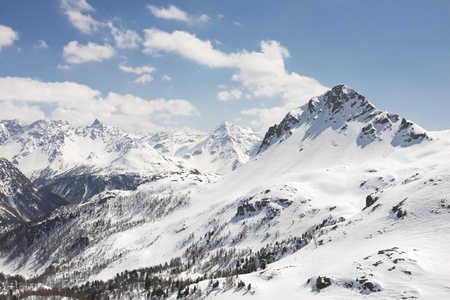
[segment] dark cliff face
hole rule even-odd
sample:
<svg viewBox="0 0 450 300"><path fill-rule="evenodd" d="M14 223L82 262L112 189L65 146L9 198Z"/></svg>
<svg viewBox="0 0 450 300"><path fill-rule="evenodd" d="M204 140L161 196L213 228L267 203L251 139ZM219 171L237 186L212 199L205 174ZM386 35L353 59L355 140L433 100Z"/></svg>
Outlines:
<svg viewBox="0 0 450 300"><path fill-rule="evenodd" d="M274 141L281 137L282 134L287 132L293 128L299 123L299 119L294 115L290 113L288 113L279 125L275 125L269 128L264 138L258 151L258 153L262 152L272 145Z"/></svg>
<svg viewBox="0 0 450 300"><path fill-rule="evenodd" d="M34 183L41 188L41 190L58 195L62 197L71 203L80 203L103 191L118 189L121 190L132 190L142 181L147 178L137 174L119 174L99 175L91 174L88 172L84 174L78 174L75 172L71 172L49 179L44 177L36 179Z"/></svg>
<svg viewBox="0 0 450 300"><path fill-rule="evenodd" d="M308 131L318 131L310 133L314 135L318 134L326 128L330 127L335 130L345 131L351 122L355 122L362 123L362 128L360 133L356 138L356 143L363 148L372 142L377 140L382 141L381 136L386 132L392 132L391 138L392 140L391 145L404 147L419 143L425 140L431 140L430 136L419 126L410 121L393 114L378 109L362 95L345 85L341 84L334 87L321 96L314 97L306 104L288 113L280 123L269 128L260 146L258 153L263 152L272 145L289 137L293 129L305 125L309 127Z"/></svg>
<svg viewBox="0 0 450 300"><path fill-rule="evenodd" d="M0 222L2 223L27 221L36 219L49 213L57 207L68 204L63 198L51 193L38 190L31 182L28 178L23 175L11 162L4 158L0 158Z"/></svg>

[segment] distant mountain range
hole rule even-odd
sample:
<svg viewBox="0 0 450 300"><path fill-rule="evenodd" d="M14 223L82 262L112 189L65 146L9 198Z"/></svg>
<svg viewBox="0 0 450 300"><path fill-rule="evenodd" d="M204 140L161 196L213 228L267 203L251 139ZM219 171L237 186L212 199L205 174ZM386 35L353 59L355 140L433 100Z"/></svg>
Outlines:
<svg viewBox="0 0 450 300"><path fill-rule="evenodd" d="M290 112L262 138L250 130L224 123L208 134L186 133L129 134L96 121L91 126L75 129L65 122L41 121L28 125L15 121L1 121L0 152L41 187L70 198L71 205L60 206L44 218L8 227L0 232L0 271L7 274L20 274L35 280L27 282L29 287L14 290L15 294L22 295L44 284L52 295L79 297L154 299L226 299L248 297L259 299L283 298L358 299L369 297L388 299L447 299L450 269L443 267L449 258L450 233L450 131L431 132L400 116L378 109L363 96L346 85L339 85ZM8 170L16 167L3 160Z"/></svg>
<svg viewBox="0 0 450 300"><path fill-rule="evenodd" d="M210 172L224 174L230 172L246 162L255 154L261 140L260 136L248 128L243 128L227 123L222 124L210 133L174 133L164 132L153 134L129 134L115 127L105 125L96 120L91 126L74 128L65 121L57 121L41 120L28 125L16 120L0 121L0 156L8 159L20 169L39 187L59 195L74 203L78 203L105 190L114 189L131 190L141 181L155 174L167 172L178 172L194 168L204 172Z"/></svg>

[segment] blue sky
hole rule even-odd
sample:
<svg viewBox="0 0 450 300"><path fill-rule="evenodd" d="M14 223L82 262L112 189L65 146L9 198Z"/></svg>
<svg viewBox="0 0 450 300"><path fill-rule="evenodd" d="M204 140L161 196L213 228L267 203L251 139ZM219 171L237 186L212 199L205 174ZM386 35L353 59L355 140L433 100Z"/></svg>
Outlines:
<svg viewBox="0 0 450 300"><path fill-rule="evenodd" d="M450 85L450 1L416 1L412 0L382 1L356 1L332 0L302 1L234 0L158 1L54 0L44 1L22 0L0 1L0 119L20 118L27 123L41 118L66 119L74 125L88 125L95 119L130 130L151 131L185 127L205 131L211 130L225 120L263 132L270 126L280 121L287 112L337 84L344 83L366 96L375 106L410 119L428 130L450 129L450 98L447 90Z"/></svg>

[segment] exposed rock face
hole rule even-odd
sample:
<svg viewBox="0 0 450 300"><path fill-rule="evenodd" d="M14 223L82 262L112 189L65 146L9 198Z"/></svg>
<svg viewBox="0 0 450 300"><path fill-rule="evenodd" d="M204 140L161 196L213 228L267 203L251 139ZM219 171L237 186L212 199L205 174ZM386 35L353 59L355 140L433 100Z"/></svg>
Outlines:
<svg viewBox="0 0 450 300"><path fill-rule="evenodd" d="M0 158L0 223L20 222L32 220L45 215L49 213L56 208L63 205L68 204L68 202L52 193L40 191L32 184L30 180L23 175L13 164L4 158Z"/></svg>

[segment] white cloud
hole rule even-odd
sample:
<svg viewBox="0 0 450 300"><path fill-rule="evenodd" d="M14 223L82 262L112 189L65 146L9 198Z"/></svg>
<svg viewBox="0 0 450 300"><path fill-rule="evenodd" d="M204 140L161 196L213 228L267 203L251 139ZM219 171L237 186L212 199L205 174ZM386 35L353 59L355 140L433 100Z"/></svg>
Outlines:
<svg viewBox="0 0 450 300"><path fill-rule="evenodd" d="M119 65L119 69L125 72L137 74L142 76L137 78L134 82L136 83L145 84L152 81L153 77L148 73L153 73L156 69L153 67L149 65L134 68L127 66L123 65Z"/></svg>
<svg viewBox="0 0 450 300"><path fill-rule="evenodd" d="M251 110L252 114L242 112L259 118L253 122L262 128L270 126L273 119L279 120L290 110L306 103L312 97L324 93L327 89L316 80L310 77L300 75L294 72L288 72L285 67L285 60L290 55L287 49L275 41L264 41L260 42L261 51L254 51L250 52L246 50L228 54L213 48L211 41L198 39L195 35L182 31L166 32L156 29L145 30L144 52L150 54L160 51L176 53L199 64L214 68L224 67L237 69L239 71L233 75L232 79L241 83L250 93L244 98L273 97L281 95L284 102L278 107ZM234 95L228 91L221 91L218 95L218 100L225 101L242 98L242 93L237 98L237 91Z"/></svg>
<svg viewBox="0 0 450 300"><path fill-rule="evenodd" d="M153 5L147 5L152 14L156 17L169 20L175 20L185 22L190 24L203 23L207 22L211 19L208 15L204 14L200 15L201 16L195 17L191 16L186 12L171 4L168 8L161 7L159 8Z"/></svg>
<svg viewBox="0 0 450 300"><path fill-rule="evenodd" d="M111 30L111 34L112 34L116 43L116 47L121 48L138 48L140 43L142 42L142 38L140 37L136 31L127 29L127 30L122 29L122 30L117 28L113 26L111 22L109 22L108 25L109 26Z"/></svg>
<svg viewBox="0 0 450 300"><path fill-rule="evenodd" d="M153 78L152 76L148 74L145 74L137 78L134 82L136 83L147 84L145 83L150 82L154 79Z"/></svg>
<svg viewBox="0 0 450 300"><path fill-rule="evenodd" d="M70 41L63 49L63 55L65 59L68 63L75 64L79 64L91 61L95 61L99 62L112 57L115 55L115 51L112 46L108 44L102 45L90 42L86 45L81 45L76 41Z"/></svg>
<svg viewBox="0 0 450 300"><path fill-rule="evenodd" d="M120 111L128 115L147 115L159 112L169 113L171 115L188 116L199 115L197 109L188 101L183 99L167 100L161 98L154 100L145 100L130 94L122 95L115 93L109 93L106 100L119 108Z"/></svg>
<svg viewBox="0 0 450 300"><path fill-rule="evenodd" d="M0 111L0 120L11 119L20 119L25 122L32 122L36 120L43 119L45 118L45 115L38 105L33 105L32 106L22 103L17 103L13 101L0 101L0 105L2 108Z"/></svg>
<svg viewBox="0 0 450 300"><path fill-rule="evenodd" d="M119 69L125 72L137 74L139 75L145 73L151 73L157 70L153 67L149 65L133 68L128 66L123 65L119 65Z"/></svg>
<svg viewBox="0 0 450 300"><path fill-rule="evenodd" d="M252 116L257 118L251 121L251 125L258 130L263 134L266 132L269 127L279 123L281 121L288 111L292 109L292 107L281 106L283 107L263 108L257 108L246 110L240 111L244 115Z"/></svg>
<svg viewBox="0 0 450 300"><path fill-rule="evenodd" d="M72 67L68 65L58 64L57 68L63 70L68 70Z"/></svg>
<svg viewBox="0 0 450 300"><path fill-rule="evenodd" d="M230 96L230 93L227 91L220 91L217 96L220 101L224 101L224 102L229 100Z"/></svg>
<svg viewBox="0 0 450 300"><path fill-rule="evenodd" d="M209 21L210 19L210 17L208 15L204 14L203 14L197 18L196 21L199 23L205 23Z"/></svg>
<svg viewBox="0 0 450 300"><path fill-rule="evenodd" d="M242 97L242 91L241 91L238 89L233 89L230 91L220 91L217 96L220 101L224 101L224 102L232 100L241 99Z"/></svg>
<svg viewBox="0 0 450 300"><path fill-rule="evenodd" d="M90 34L98 30L98 27L102 25L102 23L95 20L89 15L85 15L81 12L88 11L94 11L93 7L84 0L61 0L61 7L69 19L73 26L82 32L86 34Z"/></svg>
<svg viewBox="0 0 450 300"><path fill-rule="evenodd" d="M148 100L140 98L130 94L122 95L115 93L109 93L104 99L99 92L87 86L72 82L43 82L32 78L12 77L0 77L0 104L3 108L0 112L0 118L5 119L17 118L28 122L47 117L54 119L65 119L75 126L90 124L96 117L110 124L121 126L129 130L149 130L158 126L148 121L149 117L153 117L159 114L165 114L169 119L173 116L190 116L199 115L197 109L189 101L182 99L168 100L162 99ZM50 112L46 115L39 105L44 105Z"/></svg>
<svg viewBox="0 0 450 300"><path fill-rule="evenodd" d="M50 48L49 47L44 40L38 40L34 45L35 48L39 49L43 48L42 49Z"/></svg>
<svg viewBox="0 0 450 300"><path fill-rule="evenodd" d="M241 91L237 89L234 89L230 91L230 94L234 97L232 98L239 99L242 97L242 93Z"/></svg>
<svg viewBox="0 0 450 300"><path fill-rule="evenodd" d="M61 6L64 10L68 10L87 11L94 11L93 7L86 2L86 0L61 0Z"/></svg>
<svg viewBox="0 0 450 300"><path fill-rule="evenodd" d="M235 21L233 23L234 26L241 26L243 25L239 22Z"/></svg>
<svg viewBox="0 0 450 300"><path fill-rule="evenodd" d="M16 32L10 27L2 25L0 25L0 52L2 49L2 47L5 47L13 45L14 41L19 39L18 33Z"/></svg>
<svg viewBox="0 0 450 300"><path fill-rule="evenodd" d="M289 57L289 53L286 48L282 46L276 41L262 41L260 45L261 47L261 52L250 52L244 51L234 55L239 69L239 73L235 74L232 79L241 83L250 90L255 97L273 97L279 94L283 96L286 104L292 104L291 109L307 102L312 97L324 92L328 89L322 85L316 80L310 77L300 75L294 72L290 73L286 70L284 62L285 58Z"/></svg>
<svg viewBox="0 0 450 300"><path fill-rule="evenodd" d="M170 81L173 79L168 75L164 75L162 78L162 80L166 81Z"/></svg>
<svg viewBox="0 0 450 300"><path fill-rule="evenodd" d="M153 28L144 30L145 34L145 39L143 43L145 48L144 52L148 54L153 54L161 50L168 52L173 52L198 63L212 67L229 67L233 65L233 63L230 56L214 49L210 41L209 40L205 41L198 39L195 35L182 31L175 31L172 33L165 32L158 29Z"/></svg>
<svg viewBox="0 0 450 300"><path fill-rule="evenodd" d="M72 82L43 82L32 78L24 77L0 77L0 100L7 101L12 101L39 102L51 104L59 103L60 104L66 106L76 105L77 102L84 101L89 101L93 99L97 99L100 95L100 92L92 89L90 87Z"/></svg>
<svg viewBox="0 0 450 300"><path fill-rule="evenodd" d="M98 28L101 24L101 23L95 20L89 15L84 15L79 11L66 11L65 13L68 17L73 26L75 27L83 33L88 34L90 34L98 30Z"/></svg>
<svg viewBox="0 0 450 300"><path fill-rule="evenodd" d="M170 5L169 8L162 8L164 7L159 8L155 6L151 5L147 5L153 15L156 17L165 19L169 19L187 22L191 21L188 15L188 14L180 9L173 5Z"/></svg>

